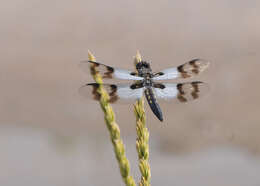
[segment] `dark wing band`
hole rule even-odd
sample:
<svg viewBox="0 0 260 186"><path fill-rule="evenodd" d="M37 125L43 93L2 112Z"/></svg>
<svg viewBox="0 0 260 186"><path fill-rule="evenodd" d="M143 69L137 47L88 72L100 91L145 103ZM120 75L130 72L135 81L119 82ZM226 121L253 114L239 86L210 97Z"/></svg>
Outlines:
<svg viewBox="0 0 260 186"><path fill-rule="evenodd" d="M95 100L100 100L101 96L99 92L99 88L102 86L107 92L108 93L110 98L109 101L110 103L114 103L120 101L134 101L140 99L143 95L143 86L140 84L105 84L92 83L88 84L85 84L87 85L81 87L79 90L80 95L85 96L83 97L91 98Z"/></svg>
<svg viewBox="0 0 260 186"><path fill-rule="evenodd" d="M206 61L201 59L195 59L177 67L173 68L166 69L162 71L155 74L154 75L153 80L163 80L181 78L188 78L197 75L203 71L209 66L209 62Z"/></svg>
<svg viewBox="0 0 260 186"><path fill-rule="evenodd" d="M178 102L187 102L192 100L197 99L201 97L209 91L209 87L208 84L198 81L193 81L195 82L181 83L177 84L171 83L158 83L154 84L153 89L154 87L154 93L157 99L171 100L175 100Z"/></svg>
<svg viewBox="0 0 260 186"><path fill-rule="evenodd" d="M91 74L93 75L97 73L98 73L105 79L109 79L113 78L129 80L142 80L143 78L138 76L137 73L129 71L129 70L120 69L105 65L97 62L91 61L83 61L80 63L80 67L86 72L89 72L89 67L91 70Z"/></svg>

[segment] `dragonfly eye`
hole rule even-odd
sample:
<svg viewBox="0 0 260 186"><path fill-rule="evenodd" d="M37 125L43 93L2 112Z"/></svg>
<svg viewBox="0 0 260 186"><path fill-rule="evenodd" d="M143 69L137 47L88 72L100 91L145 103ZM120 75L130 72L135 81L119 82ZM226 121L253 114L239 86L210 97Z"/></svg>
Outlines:
<svg viewBox="0 0 260 186"><path fill-rule="evenodd" d="M137 63L136 65L136 69L141 69L142 64L141 63Z"/></svg>
<svg viewBox="0 0 260 186"><path fill-rule="evenodd" d="M143 66L146 68L150 68L150 64L146 62L144 62Z"/></svg>

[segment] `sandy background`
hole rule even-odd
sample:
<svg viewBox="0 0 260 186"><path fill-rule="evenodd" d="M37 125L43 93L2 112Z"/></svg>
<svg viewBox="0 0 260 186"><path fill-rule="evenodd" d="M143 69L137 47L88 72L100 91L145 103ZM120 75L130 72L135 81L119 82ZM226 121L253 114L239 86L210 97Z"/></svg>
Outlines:
<svg viewBox="0 0 260 186"><path fill-rule="evenodd" d="M33 185L44 186L123 185L105 126L101 109L97 103L79 96L78 89L81 85L93 81L90 75L85 73L78 67L79 61L87 59L87 50L90 49L99 60L109 65L133 70L133 57L138 49L145 60L151 62L154 71L178 65L197 57L207 59L211 62L211 67L196 79L209 83L211 88L207 96L195 102L177 105L161 103L165 120L163 124L158 121L147 107L147 121L151 138L150 144L152 179L152 185L199 186L203 185L218 186L256 186L260 185L260 131L259 114L260 99L259 74L260 25L259 21L260 11L260 2L255 0L243 1L234 0L165 1L129 1L88 1L33 0L15 0L2 2L0 8L0 126L0 185L9 186L23 185L28 186ZM133 174L138 181L140 175L137 165L137 156L135 150L135 122L132 105L114 105L123 139L127 147L127 155L131 161Z"/></svg>

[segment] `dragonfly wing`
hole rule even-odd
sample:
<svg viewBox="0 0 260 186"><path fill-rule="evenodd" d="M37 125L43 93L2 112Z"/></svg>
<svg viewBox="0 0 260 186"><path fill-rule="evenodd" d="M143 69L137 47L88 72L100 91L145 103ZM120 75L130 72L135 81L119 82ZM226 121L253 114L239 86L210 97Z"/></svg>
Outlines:
<svg viewBox="0 0 260 186"><path fill-rule="evenodd" d="M153 80L163 80L181 78L188 78L197 75L203 71L209 66L209 62L206 61L201 59L194 59L184 64L177 67L171 68L169 68L154 74Z"/></svg>
<svg viewBox="0 0 260 186"><path fill-rule="evenodd" d="M111 103L115 103L119 101L134 101L140 99L143 95L143 91L144 89L142 85L140 84L107 84L89 83L91 84L87 84L81 87L79 90L80 95L85 96L83 97L91 98L95 100L100 100L101 96L99 90L100 87L103 87L107 92L110 98L109 97L109 102Z"/></svg>
<svg viewBox="0 0 260 186"><path fill-rule="evenodd" d="M197 99L201 97L210 90L208 84L198 81L193 81L195 82L181 83L177 84L173 83L158 83L154 84L153 89L154 89L154 93L157 99L168 100L175 100L175 101L184 103L192 100Z"/></svg>
<svg viewBox="0 0 260 186"><path fill-rule="evenodd" d="M115 79L133 80L142 80L143 78L138 76L138 74L134 72L132 72L128 70L120 69L105 65L97 62L91 61L83 61L80 63L80 67L86 72L89 72L89 68L92 74L92 75L98 73L102 76L102 78L106 79L117 78Z"/></svg>

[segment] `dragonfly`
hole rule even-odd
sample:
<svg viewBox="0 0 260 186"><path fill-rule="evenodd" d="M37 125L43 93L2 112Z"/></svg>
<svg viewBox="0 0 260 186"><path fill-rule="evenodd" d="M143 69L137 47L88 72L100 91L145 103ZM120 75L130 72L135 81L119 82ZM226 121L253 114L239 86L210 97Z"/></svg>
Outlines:
<svg viewBox="0 0 260 186"><path fill-rule="evenodd" d="M83 86L79 90L80 94L87 97L91 97L95 100L100 100L101 96L98 90L100 86L103 86L109 94L109 103L116 103L121 100L128 101L133 101L141 99L144 95L154 115L161 121L163 121L163 116L162 111L157 101L157 100L164 100L168 102L176 102L183 103L200 98L203 95L209 90L209 84L199 81L195 81L180 83L165 83L160 81L165 80L171 80L192 78L205 70L209 65L208 61L201 59L194 59L179 66L165 69L154 73L149 62L143 61L136 63L134 71L116 68L94 61L84 61L80 63L81 68L85 69L89 69L89 65L91 65L91 73L99 73L103 79L113 79L130 80L132 81L129 83L101 84L97 83L89 83Z"/></svg>

